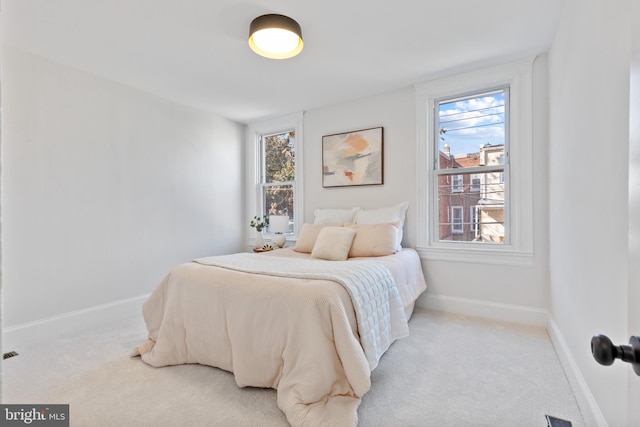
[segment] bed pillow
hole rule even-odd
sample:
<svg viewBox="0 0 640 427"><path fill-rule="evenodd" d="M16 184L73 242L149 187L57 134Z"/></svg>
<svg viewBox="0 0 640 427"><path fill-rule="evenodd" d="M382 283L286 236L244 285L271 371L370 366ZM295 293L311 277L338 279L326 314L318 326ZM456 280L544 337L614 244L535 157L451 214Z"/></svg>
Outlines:
<svg viewBox="0 0 640 427"><path fill-rule="evenodd" d="M396 250L401 250L402 248L401 244L403 236L403 228L409 204L408 202L403 202L393 206L376 209L358 210L355 223L358 224L396 223L398 223L398 232Z"/></svg>
<svg viewBox="0 0 640 427"><path fill-rule="evenodd" d="M396 252L398 230L397 223L363 224L346 224L345 227L354 229L356 233L348 255L350 257L373 257L390 255Z"/></svg>
<svg viewBox="0 0 640 427"><path fill-rule="evenodd" d="M353 241L355 236L356 232L353 228L329 226L325 226L319 233L315 244L311 253L311 257L316 258L335 261L342 261L347 259Z"/></svg>
<svg viewBox="0 0 640 427"><path fill-rule="evenodd" d="M357 213L360 209L359 207L355 207L350 209L316 209L314 212L315 217L313 223L318 224L341 225L347 223L351 223L355 222L355 218Z"/></svg>
<svg viewBox="0 0 640 427"><path fill-rule="evenodd" d="M304 223L298 235L296 243L294 247L294 251L305 253L311 253L316 242L319 232L320 234L321 229L327 226L326 224L316 224Z"/></svg>

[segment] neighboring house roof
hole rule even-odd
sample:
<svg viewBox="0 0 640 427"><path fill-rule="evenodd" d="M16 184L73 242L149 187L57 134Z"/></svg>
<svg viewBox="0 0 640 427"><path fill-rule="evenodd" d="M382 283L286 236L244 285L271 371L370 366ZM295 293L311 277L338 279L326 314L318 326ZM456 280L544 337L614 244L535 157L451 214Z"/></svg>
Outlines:
<svg viewBox="0 0 640 427"><path fill-rule="evenodd" d="M443 162L452 162L448 165L450 169L451 168L462 168L478 166L480 165L480 158L479 153L471 153L463 155L452 156L444 152L440 151L440 164L443 168Z"/></svg>

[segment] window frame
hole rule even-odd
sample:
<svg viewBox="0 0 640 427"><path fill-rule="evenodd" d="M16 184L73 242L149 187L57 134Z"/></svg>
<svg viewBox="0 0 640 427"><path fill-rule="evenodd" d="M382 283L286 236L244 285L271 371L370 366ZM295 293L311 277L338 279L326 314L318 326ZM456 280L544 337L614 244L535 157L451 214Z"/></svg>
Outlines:
<svg viewBox="0 0 640 427"><path fill-rule="evenodd" d="M287 183L265 183L262 161L264 155L263 150L262 137L294 130L295 134L295 179L293 183L294 204L293 213L293 232L286 234L287 241L295 241L302 222L304 201L303 200L303 140L303 113L300 112L276 118L252 123L248 125L246 135L246 168L247 172L246 193L246 206L247 242L248 246L253 246L255 239L256 232L254 228L248 227L250 220L255 216L265 215L263 208L263 188L272 185L282 185ZM262 234L268 239L273 236L266 227Z"/></svg>
<svg viewBox="0 0 640 427"><path fill-rule="evenodd" d="M417 249L423 259L511 265L533 265L533 246L532 121L532 77L533 57L525 60L435 80L415 85L417 138L417 218L435 218L435 221L418 221ZM509 240L503 244L488 244L476 242L441 242L433 223L437 223L437 205L433 169L436 153L435 110L437 101L490 90L509 86L510 98L509 108L510 124L508 128L510 145L506 162L509 174L505 187L505 201L509 200L509 207L505 206L505 220L510 227Z"/></svg>
<svg viewBox="0 0 640 427"><path fill-rule="evenodd" d="M434 204L431 209L432 214L431 218L436 218L442 208L438 205L444 201L439 186L440 179L445 176L450 182L450 196L467 193L474 193L471 188L472 176L482 176L486 179L490 174L499 174L499 185L506 189L508 184L504 182L504 175L509 176L509 164L504 160L508 158L509 149L510 109L510 89L508 85L504 85L497 87L486 88L452 96L448 96L434 100L433 113L434 131L436 132L433 137L433 165L430 172L435 175L433 179L434 185L432 194L439 195L429 202ZM438 142L443 125L438 116L442 104L448 105L454 102L478 99L501 92L504 99L504 109L503 113L505 134L502 146L502 152L499 156L499 164L490 165L483 162L477 166L449 167L442 167L441 156L441 148ZM438 241L448 245L454 242L478 245L485 244L497 244L502 245L510 240L509 207L509 195L508 191L503 191L503 209L505 220L503 227L504 236L500 242L486 242L470 240L443 239L437 231L442 229L441 217L438 222L431 222L432 236L438 236ZM450 234L465 234L450 226ZM468 187L465 184L465 175L469 183ZM447 223L453 223L450 219ZM476 191L481 195L481 191Z"/></svg>
<svg viewBox="0 0 640 427"><path fill-rule="evenodd" d="M258 179L258 200L261 208L265 206L268 188L273 187L291 186L294 199L294 206L297 195L295 189L295 179L292 181L287 181L267 182L267 172L265 167L266 149L264 142L265 138L272 136L279 135L293 131L295 136L295 145L297 149L297 134L294 127L290 127L274 132L266 132L257 134L259 149L259 154L257 166L260 170L260 173ZM265 230L265 234L272 235L268 227ZM285 233L288 236L292 235L295 230ZM296 171L294 161L294 176ZM292 212L294 219L295 221L295 212ZM261 214L265 214L264 209Z"/></svg>

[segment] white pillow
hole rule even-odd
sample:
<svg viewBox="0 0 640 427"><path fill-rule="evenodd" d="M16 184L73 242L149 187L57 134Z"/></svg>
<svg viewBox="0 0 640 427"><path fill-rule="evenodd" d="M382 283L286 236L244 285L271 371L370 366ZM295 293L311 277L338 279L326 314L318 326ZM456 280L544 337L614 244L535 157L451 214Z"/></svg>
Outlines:
<svg viewBox="0 0 640 427"><path fill-rule="evenodd" d="M359 207L355 207L350 209L316 209L314 212L315 217L314 224L320 224L341 225L347 223L353 223L357 213L360 209Z"/></svg>
<svg viewBox="0 0 640 427"><path fill-rule="evenodd" d="M335 261L343 261L348 258L348 254L355 236L356 232L353 228L327 226L323 228L318 235L317 239L311 254L311 258L316 258Z"/></svg>
<svg viewBox="0 0 640 427"><path fill-rule="evenodd" d="M356 224L396 223L398 223L398 232L396 250L401 250L402 248L401 244L403 236L403 228L409 204L409 202L403 202L393 206L369 210L358 210L356 217Z"/></svg>

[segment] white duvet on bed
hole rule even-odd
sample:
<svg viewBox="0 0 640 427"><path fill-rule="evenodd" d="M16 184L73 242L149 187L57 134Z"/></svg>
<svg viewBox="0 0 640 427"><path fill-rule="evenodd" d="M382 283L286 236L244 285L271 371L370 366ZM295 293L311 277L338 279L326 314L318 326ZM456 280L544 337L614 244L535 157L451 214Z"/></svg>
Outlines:
<svg viewBox="0 0 640 427"><path fill-rule="evenodd" d="M143 311L149 332L149 340L135 349L146 363L157 367L187 363L201 363L234 372L237 385L276 388L278 396L278 404L293 426L353 426L357 424L357 409L361 398L370 388L370 372L387 346L406 328L406 322L397 310L409 306L426 287L417 254L409 249L388 257L369 258L364 262L355 259L339 263L311 259L289 250L278 250L265 254L245 254L204 259L178 266L167 275L144 304ZM360 341L357 310L376 310L386 299L389 316L364 314L364 318L373 319L373 335L387 328L388 337L373 345L373 358L367 356ZM359 292L344 287L340 282L358 281L353 276L367 277L364 282L353 286L367 291L379 285L365 282L380 279L385 283L381 289L393 297L359 297L363 303L353 303L350 294ZM352 266L356 274L345 274L350 278L330 280L332 266L344 270ZM312 270L309 278L302 275L304 269ZM254 258L258 263L240 266ZM368 266L375 274L364 273ZM280 272L286 265L289 273Z"/></svg>
<svg viewBox="0 0 640 427"><path fill-rule="evenodd" d="M395 340L408 336L409 332L405 313L394 278L385 266L372 260L364 259L348 261L320 261L312 259L298 259L294 262L286 258L270 257L253 253L238 253L229 255L208 257L195 260L199 264L220 267L250 273L293 278L329 280L339 283L348 291L355 311L360 340L371 371L376 367L381 356Z"/></svg>

